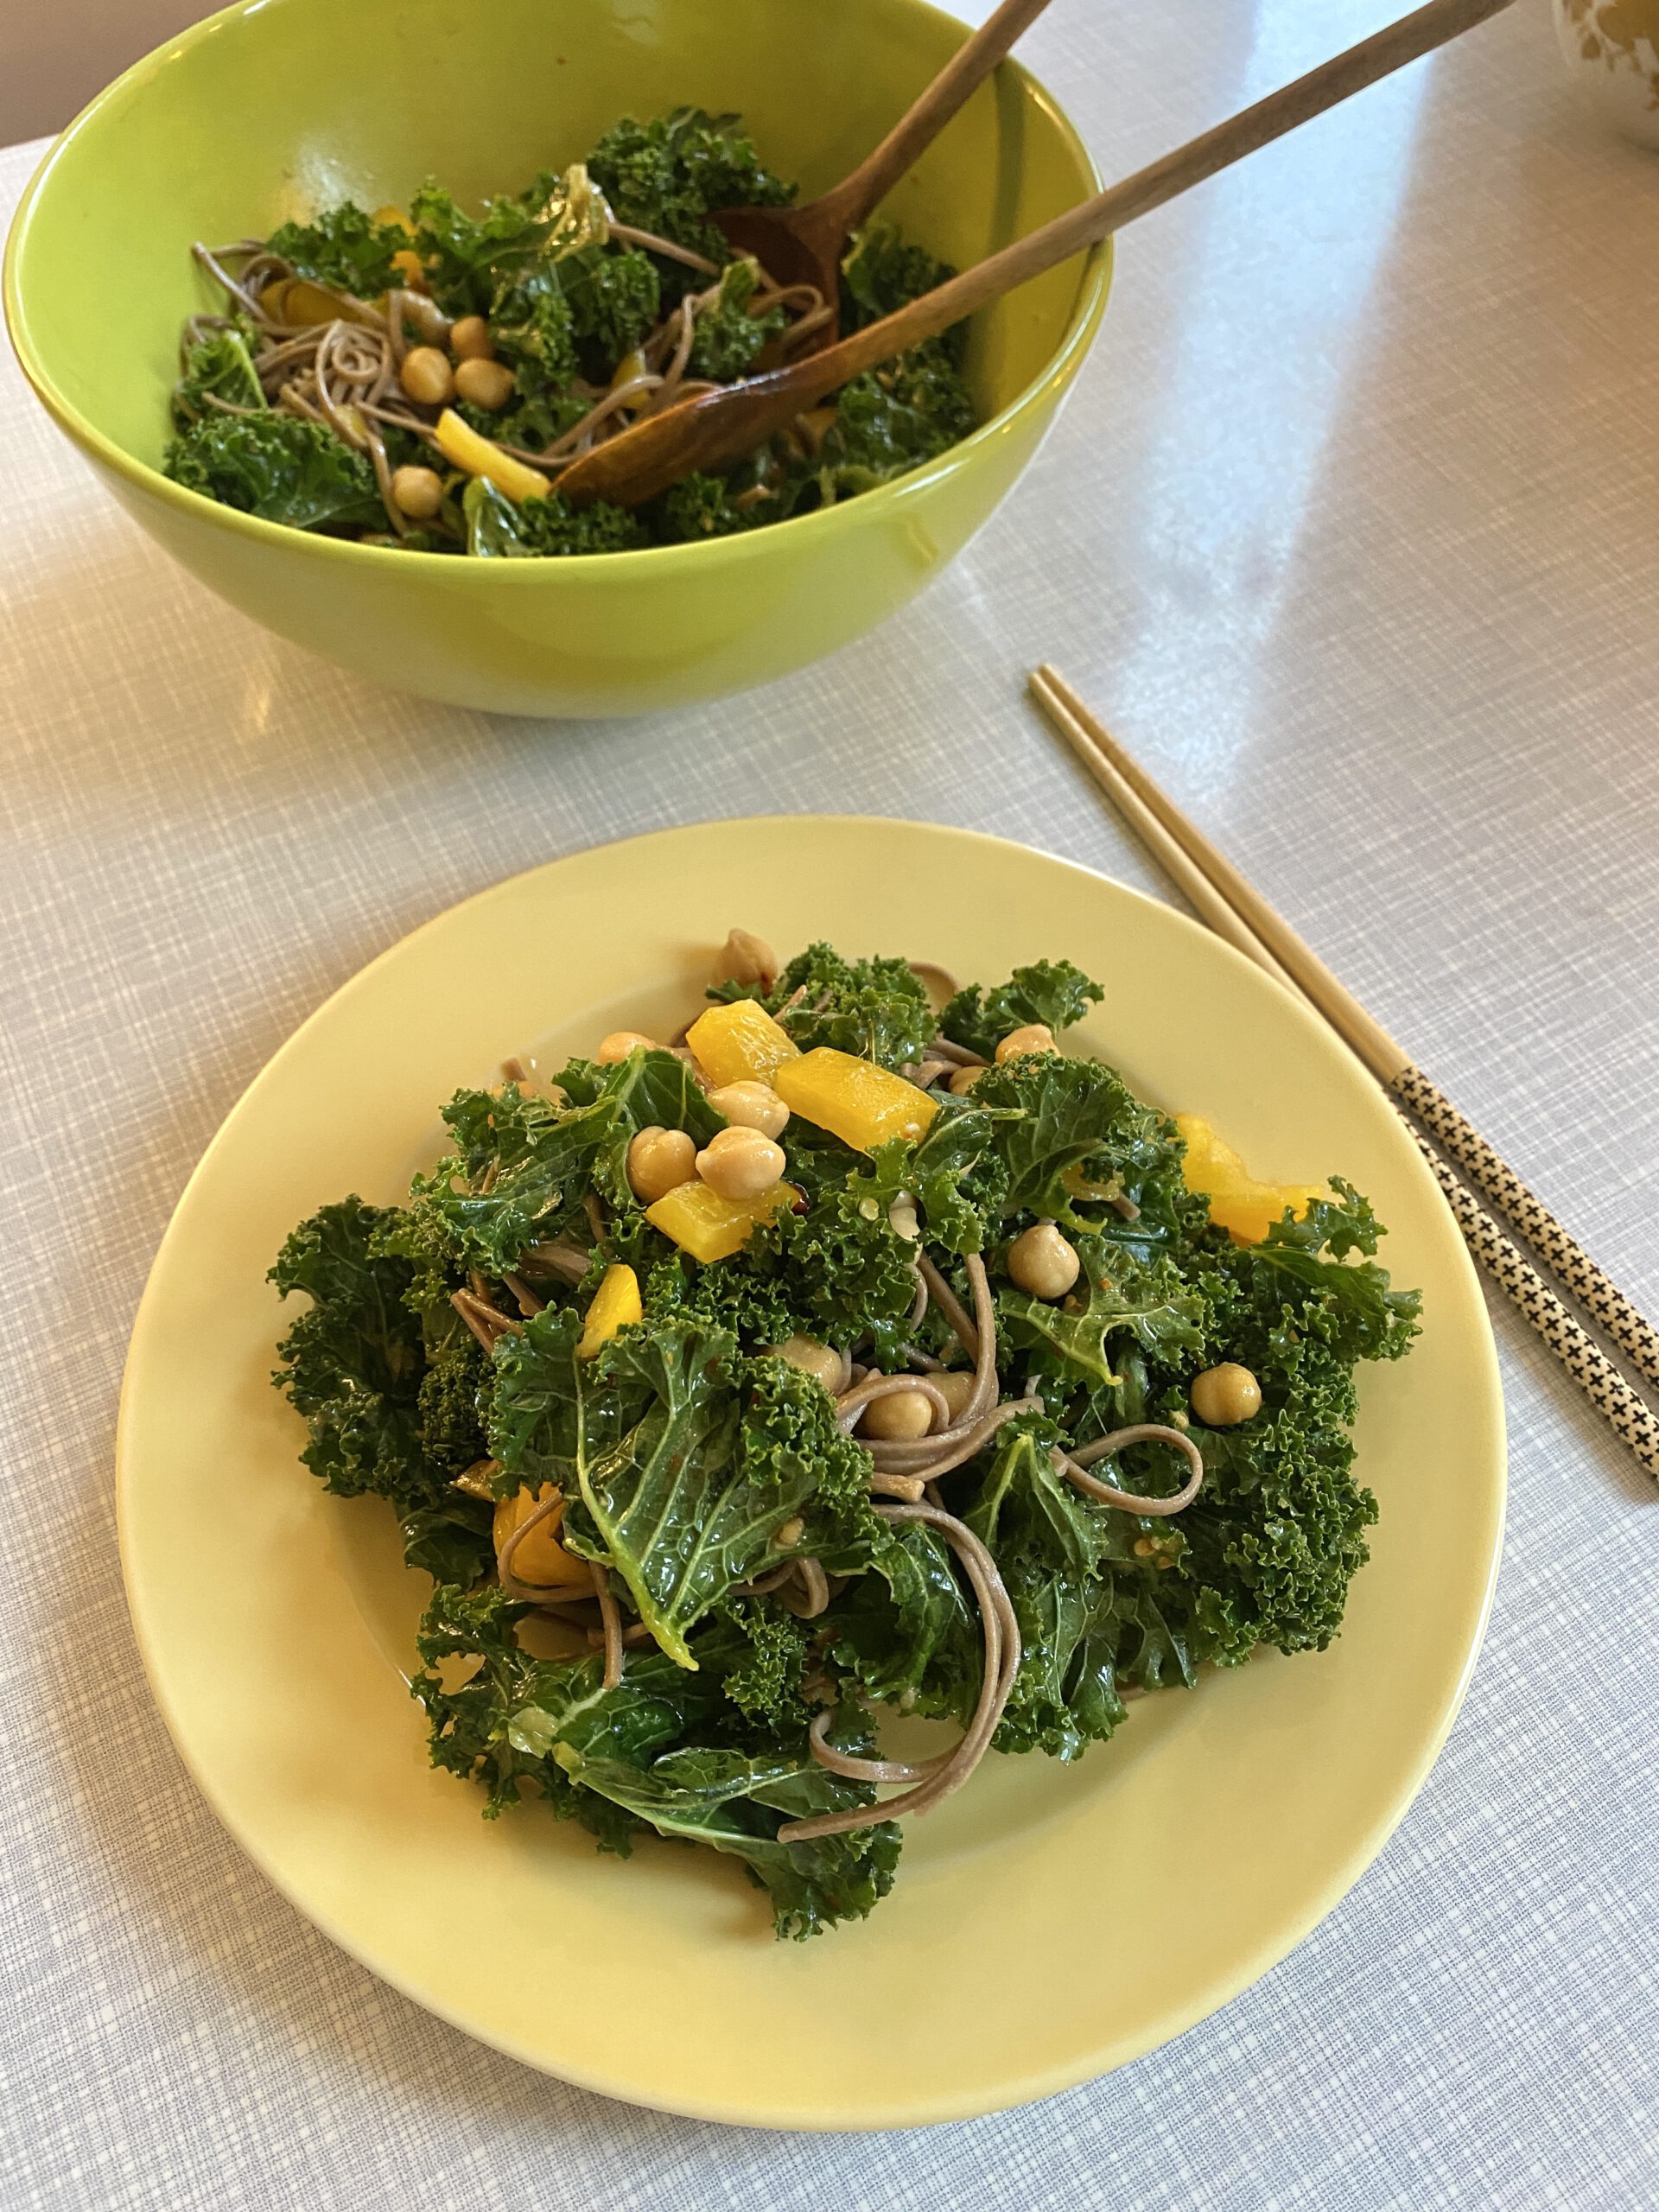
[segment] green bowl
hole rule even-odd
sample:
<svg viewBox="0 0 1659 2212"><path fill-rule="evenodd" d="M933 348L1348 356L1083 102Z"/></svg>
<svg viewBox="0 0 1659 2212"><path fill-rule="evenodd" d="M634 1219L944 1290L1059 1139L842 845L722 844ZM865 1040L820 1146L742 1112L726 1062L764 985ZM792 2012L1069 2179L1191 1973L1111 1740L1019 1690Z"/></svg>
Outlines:
<svg viewBox="0 0 1659 2212"><path fill-rule="evenodd" d="M1031 456L1080 365L1105 303L1110 257L1103 249L1050 273L975 318L968 366L984 425L936 462L849 502L740 537L597 556L524 562L410 554L308 535L239 514L172 484L159 473L182 318L216 302L189 258L189 243L257 234L345 195L374 209L435 175L469 202L580 156L618 116L651 117L685 103L742 112L766 162L814 194L851 169L963 39L962 25L918 0L244 0L160 48L105 91L59 138L31 184L11 232L5 264L6 318L22 366L42 401L142 526L213 591L269 628L359 673L433 697L489 711L623 715L769 681L847 643L912 598L982 525ZM1027 74L1005 64L894 191L886 210L912 238L957 264L971 264L1099 188L1090 158L1067 120Z"/></svg>

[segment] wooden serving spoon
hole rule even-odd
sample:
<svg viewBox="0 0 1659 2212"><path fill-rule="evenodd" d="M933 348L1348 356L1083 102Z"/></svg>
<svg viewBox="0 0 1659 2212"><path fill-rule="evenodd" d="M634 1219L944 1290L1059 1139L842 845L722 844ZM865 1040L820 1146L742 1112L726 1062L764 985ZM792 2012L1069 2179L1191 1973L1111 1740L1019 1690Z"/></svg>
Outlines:
<svg viewBox="0 0 1659 2212"><path fill-rule="evenodd" d="M957 321L1338 103L1501 11L1511 0L1432 0L1421 8L1122 181L891 315L800 362L744 382L693 397L640 422L574 461L556 480L556 487L580 506L601 499L631 507L655 496L694 471L719 468L753 452L797 416L861 372Z"/></svg>
<svg viewBox="0 0 1659 2212"><path fill-rule="evenodd" d="M753 256L780 285L815 285L834 314L838 308L841 264L849 239L1048 3L1048 0L1002 0L1002 3L963 45L868 158L833 189L798 208L736 207L715 212L711 218L736 251ZM834 342L838 329L833 318L795 358L803 359Z"/></svg>

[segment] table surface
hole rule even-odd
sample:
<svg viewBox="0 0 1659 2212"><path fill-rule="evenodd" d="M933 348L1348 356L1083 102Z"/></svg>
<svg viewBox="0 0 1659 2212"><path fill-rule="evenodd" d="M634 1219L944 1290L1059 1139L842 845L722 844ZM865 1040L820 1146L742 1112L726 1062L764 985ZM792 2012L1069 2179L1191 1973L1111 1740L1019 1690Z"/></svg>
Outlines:
<svg viewBox="0 0 1659 2212"><path fill-rule="evenodd" d="M0 1949L10 2107L0 2126L0 2202L17 2206L197 2208L787 2207L1621 2208L1659 2200L1659 1948L1652 1905L1654 1494L1505 1307L1494 1312L1511 1421L1511 1526L1491 1633L1464 1711L1430 1782L1376 1867L1296 1954L1224 2012L1133 2067L1039 2107L927 2133L810 2139L687 2123L586 2096L471 2044L377 1982L296 1916L223 1834L181 1768L147 1695L120 1592L110 1467L121 1359L146 1268L186 1176L231 1103L297 1021L374 953L453 901L508 873L594 841L720 813L853 808L996 829L1154 888L1156 882L1021 698L1024 671L1051 657L1649 1312L1658 1306L1659 778L1650 589L1659 560L1651 397L1659 367L1659 162L1607 137L1561 72L1535 0L1135 230L1099 344L1067 414L1002 513L930 593L860 647L742 699L627 726L497 721L376 690L261 633L165 563L124 518L2 362L0 429L11 521L0 536L0 1216L15 1280L0 1319L0 1453L12 1541L0 1595ZM1187 0L1183 9L1056 7L1027 50L1109 168L1129 168L1384 20L1377 0ZM41 149L0 153L7 213Z"/></svg>

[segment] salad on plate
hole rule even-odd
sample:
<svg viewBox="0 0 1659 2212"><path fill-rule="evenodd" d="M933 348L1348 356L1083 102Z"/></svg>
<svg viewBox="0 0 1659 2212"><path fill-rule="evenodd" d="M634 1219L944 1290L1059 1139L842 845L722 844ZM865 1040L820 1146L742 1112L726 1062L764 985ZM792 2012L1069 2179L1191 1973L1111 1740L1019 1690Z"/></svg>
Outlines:
<svg viewBox="0 0 1659 2212"><path fill-rule="evenodd" d="M1040 961L986 988L899 957L849 959L817 943L781 964L762 939L734 929L715 963L705 1006L671 1039L620 1030L556 1071L509 1060L498 1085L459 1092L444 1110L450 1149L390 1207L345 1197L293 1231L271 1272L279 1291L309 1298L283 1343L276 1380L309 1427L302 1459L329 1491L387 1501L410 1563L433 1578L411 1688L428 1714L433 1762L484 1790L489 1816L533 1801L625 1857L642 1836L683 1840L730 1855L768 1895L778 1933L801 1937L868 1912L893 1886L904 1822L962 1788L988 1751L1075 1760L1122 1725L1129 1702L1274 1649L1317 1652L1337 1634L1376 1504L1353 1473L1357 1364L1408 1351L1419 1305L1376 1260L1381 1224L1351 1184L1264 1185L1203 1119L1160 1112L1104 1062L1058 1046L1103 993L1068 961Z"/></svg>

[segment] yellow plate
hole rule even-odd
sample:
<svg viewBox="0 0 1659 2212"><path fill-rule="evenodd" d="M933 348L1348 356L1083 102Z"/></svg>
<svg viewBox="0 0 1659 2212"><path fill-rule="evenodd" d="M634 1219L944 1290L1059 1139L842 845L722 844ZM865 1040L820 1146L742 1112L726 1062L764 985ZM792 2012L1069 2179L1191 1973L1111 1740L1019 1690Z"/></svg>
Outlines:
<svg viewBox="0 0 1659 2212"><path fill-rule="evenodd" d="M1501 1403L1484 1304L1452 1221L1392 1110L1311 1014L1195 924L1090 872L1001 842L911 823L799 818L705 824L586 852L513 880L440 917L369 966L298 1031L237 1106L192 1179L161 1249L137 1323L126 1373L118 1449L122 1545L130 1600L156 1694L184 1758L226 1824L300 1910L391 1983L474 2037L589 2088L697 2117L796 2128L886 2127L958 2119L1047 2094L1137 2056L1212 2011L1281 1959L1356 1879L1402 1815L1448 1731L1477 1651L1498 1558L1504 1480ZM283 1317L264 1273L290 1225L347 1190L390 1202L437 1144L436 1106L512 1051L583 1049L618 1026L666 1033L696 1003L710 948L736 922L790 950L822 935L850 952L899 950L988 981L1039 955L1071 957L1108 985L1080 1039L1161 1103L1207 1114L1264 1178L1312 1180L1345 1172L1379 1205L1395 1279L1424 1287L1424 1333L1406 1363L1363 1374L1359 1465L1382 1510L1341 1639L1325 1654L1256 1662L1135 1707L1118 1738L1069 1770L1043 1758L991 1761L958 1797L908 1830L897 1890L870 1919L800 1945L774 1943L758 1894L715 1855L647 1843L625 1865L531 1808L486 1825L477 1794L426 1765L421 1717L400 1676L426 1580L401 1568L385 1507L328 1498L297 1462L302 1427L266 1381Z"/></svg>

